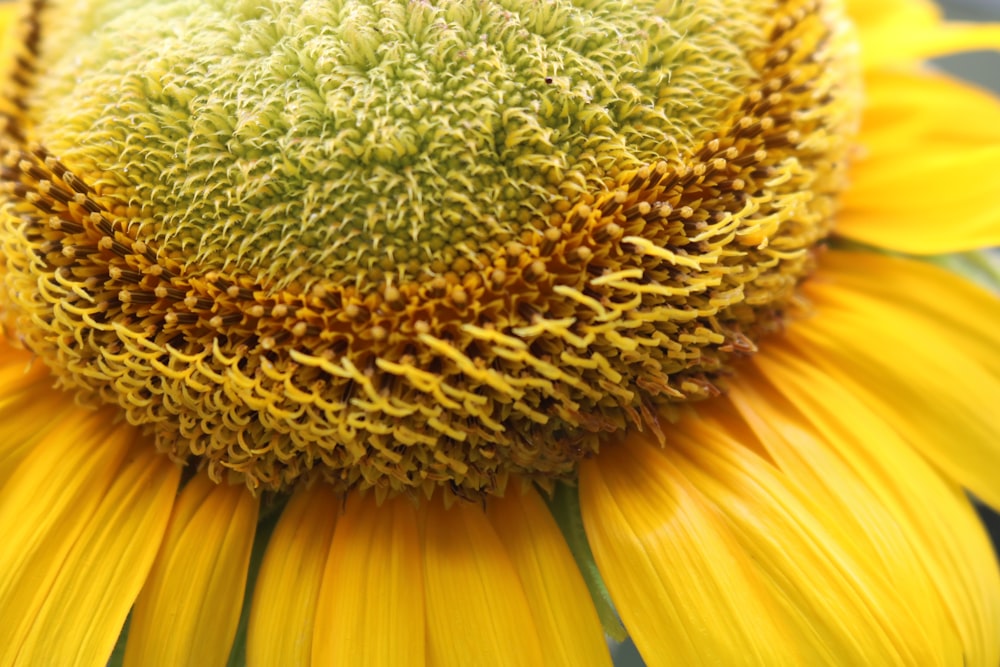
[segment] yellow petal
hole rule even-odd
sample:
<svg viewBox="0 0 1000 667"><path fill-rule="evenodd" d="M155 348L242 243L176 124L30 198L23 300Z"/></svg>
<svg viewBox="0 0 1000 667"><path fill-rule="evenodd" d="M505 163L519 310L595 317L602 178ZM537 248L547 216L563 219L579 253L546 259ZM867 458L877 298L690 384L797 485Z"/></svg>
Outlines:
<svg viewBox="0 0 1000 667"><path fill-rule="evenodd" d="M932 3L921 0L846 0L847 14L858 25L862 47L863 66L870 69L908 61L919 60L962 51L1000 48L1000 25L942 21L940 10Z"/></svg>
<svg viewBox="0 0 1000 667"><path fill-rule="evenodd" d="M180 477L180 469L145 441L133 448L134 458L121 469L61 566L18 656L18 660L24 665L72 665L100 667L106 665L128 614L152 564L167 525Z"/></svg>
<svg viewBox="0 0 1000 667"><path fill-rule="evenodd" d="M837 233L855 240L902 252L936 254L1000 245L1000 209L993 204L1000 186L1000 99L938 74L895 71L872 73L867 78L868 107L864 113L859 140L864 152L851 168L851 183L842 198L842 209L837 219Z"/></svg>
<svg viewBox="0 0 1000 667"><path fill-rule="evenodd" d="M676 467L665 451L631 440L604 447L599 457L583 462L580 473L580 493L582 516L595 559L625 625L648 665L760 665L809 664L783 632L782 612L743 552L722 516Z"/></svg>
<svg viewBox="0 0 1000 667"><path fill-rule="evenodd" d="M780 599L787 600L796 628L788 634L790 643L811 644L813 649L822 649L826 664L903 665L953 665L962 660L961 646L955 638L923 629L926 619L941 620L941 614L915 612L910 600L903 600L887 574L856 541L857 536L846 532L830 509L816 502L812 489L801 487L768 461L746 448L722 422L694 419L680 423L669 446L681 452L676 464L726 519L747 556L776 586ZM814 658L801 664L815 664Z"/></svg>
<svg viewBox="0 0 1000 667"><path fill-rule="evenodd" d="M17 3L11 2L2 2L0 5L0 31L4 31L2 34L6 35L6 31L10 28L11 24L17 19L19 12L19 7Z"/></svg>
<svg viewBox="0 0 1000 667"><path fill-rule="evenodd" d="M816 316L791 327L787 340L804 356L877 409L893 427L945 473L995 507L1000 507L1000 441L995 411L1000 402L1000 332L994 324L1000 321L1000 301L966 282L909 260L873 258L866 255L830 253L831 259L821 271L823 279L810 282L805 292L816 305ZM934 274L941 283L931 294L940 299L936 312L923 309L924 299L913 295L926 286ZM961 307L975 305L974 311ZM859 274L867 279L859 284Z"/></svg>
<svg viewBox="0 0 1000 667"><path fill-rule="evenodd" d="M11 2L0 2L0 67L7 67L8 65L11 51L15 37L15 25L19 16L21 7L19 3Z"/></svg>
<svg viewBox="0 0 1000 667"><path fill-rule="evenodd" d="M995 95L933 71L896 69L869 73L866 78L864 127L862 131L862 142L868 147L875 144L877 151L898 150L904 145L914 148L911 142L915 137L944 144L951 143L964 147L976 146L1000 140L1000 128L996 125L1000 117L1000 102Z"/></svg>
<svg viewBox="0 0 1000 667"><path fill-rule="evenodd" d="M144 667L187 665L206 667L226 664L239 619L259 503L245 488L214 484L202 473L190 480L180 495L164 540L146 584L135 605L126 648L125 665Z"/></svg>
<svg viewBox="0 0 1000 667"><path fill-rule="evenodd" d="M750 364L740 368L738 381L733 383L728 398L716 407L715 414L742 415L758 439L760 448L799 489L813 499L818 506L814 511L841 548L890 587L891 597L903 602L904 608L894 614L894 620L923 628L930 645L939 647L939 662L962 655L962 644L945 606L939 597L935 579L928 573L923 545L910 529L922 527L907 525L908 497L897 489L896 476L907 476L906 464L917 455L882 423L863 435L849 430L850 435L815 424L782 395L788 386L772 387ZM873 467L866 457L852 457L856 450L882 448L886 438L892 438L904 451L897 468ZM829 388L812 387L811 392L827 400ZM950 493L938 475L935 488L944 490L945 499L949 500ZM762 356L763 362L772 362L778 353L771 349ZM855 422L855 412L841 412L850 415Z"/></svg>
<svg viewBox="0 0 1000 667"><path fill-rule="evenodd" d="M835 251L824 254L821 281L835 284L851 291L854 296L863 295L894 304L895 308L906 311L909 325L935 331L939 335L960 335L962 349L995 375L1000 375L1000 332L996 326L1000 313L1000 300L997 295L949 271L927 263L873 253Z"/></svg>
<svg viewBox="0 0 1000 667"><path fill-rule="evenodd" d="M870 560L878 563L902 601L916 613L939 606L948 613L946 627L928 618L921 625L923 633L956 632L961 639L965 665L995 666L1000 660L1000 578L994 553L976 514L960 488L948 482L883 420L877 409L828 374L789 351L772 350L755 361L774 388L750 390L745 369L733 397L739 409L764 431L770 452L814 493L826 485L838 496L820 499L827 508L844 506L837 519L848 531L852 525L868 529L865 537L854 533L854 546L869 540L881 552ZM922 593L921 576L913 566L926 573L934 588L930 594ZM910 546L910 560L896 543L901 539ZM830 452L821 452L818 441L830 442ZM781 437L790 433L794 441Z"/></svg>
<svg viewBox="0 0 1000 667"><path fill-rule="evenodd" d="M0 665L18 664L17 656L69 554L113 484L134 436L134 430L127 426L115 427L111 425L114 413L76 409L53 426L21 463L0 491L0 587Z"/></svg>
<svg viewBox="0 0 1000 667"><path fill-rule="evenodd" d="M318 630L313 637L313 664L373 666L423 665L425 653L425 633L422 556L417 513L411 500L400 496L377 506L373 493L363 498L349 497L343 515L338 521L326 563L315 622Z"/></svg>
<svg viewBox="0 0 1000 667"><path fill-rule="evenodd" d="M324 485L317 485L311 489L297 492L284 509L270 540L255 586L247 633L247 662L252 667L269 667L273 665L293 667L310 665L314 629L321 581L341 501ZM322 623L321 628L331 627Z"/></svg>
<svg viewBox="0 0 1000 667"><path fill-rule="evenodd" d="M505 498L490 499L487 512L520 577L542 644L545 665L606 665L610 667L611 663L601 624L585 583L558 526L537 492L532 489L523 494L511 489Z"/></svg>
<svg viewBox="0 0 1000 667"><path fill-rule="evenodd" d="M426 612L427 624L427 663L436 667L479 665L544 665L539 638L533 622L532 613L517 573L500 539L480 506L460 502L447 509L436 499L427 506L424 535Z"/></svg>
<svg viewBox="0 0 1000 667"><path fill-rule="evenodd" d="M15 349L0 338L0 486L2 486L19 463L46 432L74 409L72 395L52 389L53 379L44 364L34 359L30 353Z"/></svg>

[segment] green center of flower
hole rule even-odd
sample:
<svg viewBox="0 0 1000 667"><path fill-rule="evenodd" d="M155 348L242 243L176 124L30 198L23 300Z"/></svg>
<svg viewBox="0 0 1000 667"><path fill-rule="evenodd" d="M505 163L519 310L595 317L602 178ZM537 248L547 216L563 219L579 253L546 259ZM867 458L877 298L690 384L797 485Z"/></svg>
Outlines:
<svg viewBox="0 0 1000 667"><path fill-rule="evenodd" d="M141 206L131 220L146 241L204 271L211 269L259 275L275 288L310 284L321 278L370 288L390 280L418 280L452 270L460 274L483 264L505 244L547 220L555 205L613 185L615 176L693 146L754 76L744 53L760 46L759 21L744 4L678 3L661 14L653 1L615 0L581 8L569 2L431 2L213 3L190 0L169 2L88 3L89 26L58 17L59 29L42 32L45 73L33 92L30 113L47 148L78 172L101 175L103 195Z"/></svg>
<svg viewBox="0 0 1000 667"><path fill-rule="evenodd" d="M252 488L281 489L318 476L340 488L373 487L384 493L443 485L462 495L501 492L510 472L543 481L567 475L611 433L634 427L662 433L674 402L711 395L729 360L781 325L799 282L812 270L812 248L829 233L857 104L848 37L837 8L823 2L404 2L274 3L48 3L25 18L24 47L11 76L7 130L2 142L4 204L0 218L5 317L18 338L49 364L62 383L99 402L117 403L172 456L242 477Z"/></svg>

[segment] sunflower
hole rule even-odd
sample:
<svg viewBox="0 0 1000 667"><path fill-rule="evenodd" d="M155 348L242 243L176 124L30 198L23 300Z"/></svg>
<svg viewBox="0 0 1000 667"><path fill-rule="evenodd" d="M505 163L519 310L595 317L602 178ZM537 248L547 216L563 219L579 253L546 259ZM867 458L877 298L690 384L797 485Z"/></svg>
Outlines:
<svg viewBox="0 0 1000 667"><path fill-rule="evenodd" d="M997 296L918 257L970 252L1000 243L1000 101L921 64L927 57L1000 45L1000 26L951 24L920 0L640 0L374 1L37 0L3 8L5 87L0 126L0 665L166 665L610 665L605 637L630 635L648 665L997 665L1000 660L1000 572L968 494L1000 508L1000 334Z"/></svg>

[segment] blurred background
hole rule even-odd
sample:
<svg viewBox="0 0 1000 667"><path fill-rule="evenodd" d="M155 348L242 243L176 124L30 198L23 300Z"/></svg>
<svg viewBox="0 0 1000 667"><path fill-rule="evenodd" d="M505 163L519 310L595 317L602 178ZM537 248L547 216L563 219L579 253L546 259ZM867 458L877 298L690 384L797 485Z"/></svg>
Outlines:
<svg viewBox="0 0 1000 667"><path fill-rule="evenodd" d="M1000 92L1000 53L974 53L943 58L938 61L941 67ZM938 4L943 6L948 17L958 20L995 21L1000 20L1000 0L938 0Z"/></svg>

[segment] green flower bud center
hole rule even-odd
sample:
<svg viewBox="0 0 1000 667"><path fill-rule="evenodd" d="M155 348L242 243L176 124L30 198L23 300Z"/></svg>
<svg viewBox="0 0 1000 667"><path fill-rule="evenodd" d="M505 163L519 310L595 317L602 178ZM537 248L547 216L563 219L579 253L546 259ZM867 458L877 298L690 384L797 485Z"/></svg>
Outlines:
<svg viewBox="0 0 1000 667"><path fill-rule="evenodd" d="M94 2L42 38L47 70L30 109L49 148L80 173L108 175L105 193L142 206L134 222L167 253L186 256L203 268L264 273L278 285L329 277L338 282L381 281L385 275L411 279L473 265L549 213L555 200L578 200L583 193L607 186L617 174L678 152L718 124L721 113L753 76L744 56L762 40L751 3L665 3L625 0L584 4L530 0L499 2L382 0L374 2Z"/></svg>

